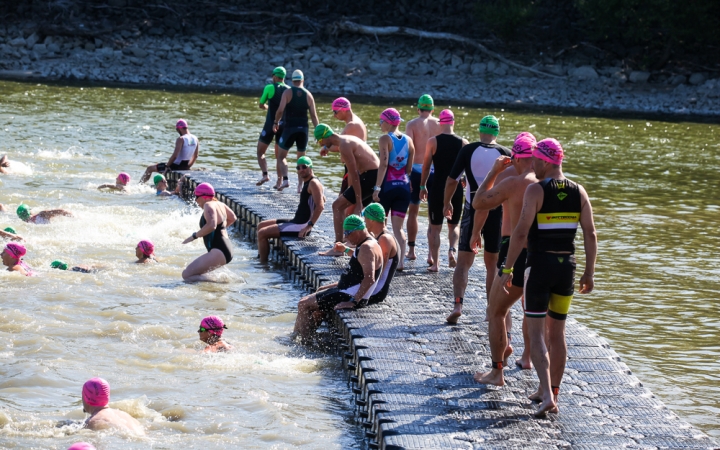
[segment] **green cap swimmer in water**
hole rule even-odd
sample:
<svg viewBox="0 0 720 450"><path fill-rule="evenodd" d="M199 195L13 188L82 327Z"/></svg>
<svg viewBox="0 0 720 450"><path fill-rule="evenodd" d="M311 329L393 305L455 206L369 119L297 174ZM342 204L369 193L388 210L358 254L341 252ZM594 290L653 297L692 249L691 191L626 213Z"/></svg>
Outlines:
<svg viewBox="0 0 720 450"><path fill-rule="evenodd" d="M15 229L11 227L7 227L3 230L0 230L0 237L11 240L20 241L25 240L19 235L18 235Z"/></svg>
<svg viewBox="0 0 720 450"><path fill-rule="evenodd" d="M166 178L161 174L156 174L153 178L153 183L156 189L156 195L165 197L170 196L179 195L175 192L168 191L168 184Z"/></svg>
<svg viewBox="0 0 720 450"><path fill-rule="evenodd" d="M20 204L17 209L16 212L19 218L25 222L37 224L48 224L55 216L62 216L73 217L72 213L62 209L41 211L36 214L32 214L29 206L24 204Z"/></svg>
<svg viewBox="0 0 720 450"><path fill-rule="evenodd" d="M98 269L87 265L82 265L71 267L70 268L68 264L61 260L54 260L50 265L51 269L56 269L64 271L70 270L71 271L85 273L94 273L98 272Z"/></svg>

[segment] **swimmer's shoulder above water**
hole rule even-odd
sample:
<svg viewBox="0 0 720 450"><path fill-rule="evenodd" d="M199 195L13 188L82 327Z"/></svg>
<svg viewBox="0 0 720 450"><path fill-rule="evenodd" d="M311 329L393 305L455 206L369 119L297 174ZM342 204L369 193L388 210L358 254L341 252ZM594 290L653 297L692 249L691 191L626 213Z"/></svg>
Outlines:
<svg viewBox="0 0 720 450"><path fill-rule="evenodd" d="M151 241L147 240L142 240L137 244L136 249L136 257L139 259L135 262L138 264L145 264L159 261L156 258L154 253L155 247Z"/></svg>
<svg viewBox="0 0 720 450"><path fill-rule="evenodd" d="M222 319L217 316L208 316L203 319L198 330L199 338L202 342L206 343L207 347L201 352L206 353L215 353L232 351L233 347L222 338L223 331L228 327L223 323Z"/></svg>
<svg viewBox="0 0 720 450"><path fill-rule="evenodd" d="M85 427L92 430L117 429L138 435L144 435L145 431L139 421L127 413L123 411L109 407L110 389L108 382L101 378L94 378L87 381L84 385L82 391L82 397L83 411L91 415L85 422Z"/></svg>
<svg viewBox="0 0 720 450"><path fill-rule="evenodd" d="M126 191L127 184L129 184L130 180L130 175L124 172L122 172L117 176L115 184L103 184L97 187L99 190L106 189L117 191Z"/></svg>

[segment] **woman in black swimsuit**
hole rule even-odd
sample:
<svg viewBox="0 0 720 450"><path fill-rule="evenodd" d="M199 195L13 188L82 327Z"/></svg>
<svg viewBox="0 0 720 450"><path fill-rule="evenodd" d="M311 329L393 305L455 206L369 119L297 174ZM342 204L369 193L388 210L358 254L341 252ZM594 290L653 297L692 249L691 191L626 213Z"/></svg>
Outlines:
<svg viewBox="0 0 720 450"><path fill-rule="evenodd" d="M203 210L203 214L200 221L200 229L182 243L186 244L202 237L206 248L208 252L194 260L182 273L183 279L190 282L205 281L214 281L205 274L232 261L232 249L226 229L236 221L236 216L230 208L216 199L213 187L207 183L202 183L195 188L196 201Z"/></svg>

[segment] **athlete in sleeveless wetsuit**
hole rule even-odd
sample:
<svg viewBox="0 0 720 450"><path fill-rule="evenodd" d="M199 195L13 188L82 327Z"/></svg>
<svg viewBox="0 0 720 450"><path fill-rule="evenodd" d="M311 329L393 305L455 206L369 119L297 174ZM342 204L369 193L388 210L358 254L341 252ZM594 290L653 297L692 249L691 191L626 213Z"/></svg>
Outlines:
<svg viewBox="0 0 720 450"><path fill-rule="evenodd" d="M436 144L436 150L432 155L432 164L434 167L435 179L444 181L448 177L460 151L463 147L463 138L454 134L442 134L435 136ZM432 225L442 225L444 220L443 210L444 202L445 185L442 181L431 186L428 193L428 204L429 220ZM458 184L452 197L453 213L451 219L448 219L448 224L458 224L460 221L462 210L463 188Z"/></svg>
<svg viewBox="0 0 720 450"><path fill-rule="evenodd" d="M282 133L282 123L279 123L279 128L276 133L273 127L277 110L280 104L282 95L289 87L284 82L286 71L284 67L276 67L273 71L271 84L266 85L259 101L259 108L267 110L265 123L258 140L257 149L257 159L262 172L262 177L255 185L261 185L270 180L267 169L267 163L265 155L268 147L275 138L276 142L276 153L278 148L277 143ZM281 182L282 174L278 165L278 187Z"/></svg>
<svg viewBox="0 0 720 450"><path fill-rule="evenodd" d="M405 135L401 133L396 134L391 132L387 134L392 141L392 146L389 153L387 169L379 196L380 203L384 208L387 216L392 210L392 215L405 218L410 202L410 183L408 175L408 163L410 154L409 149L409 138Z"/></svg>
<svg viewBox="0 0 720 450"><path fill-rule="evenodd" d="M280 232L280 237L298 237L301 230L306 227L311 220L316 206L312 195L309 189L312 180L317 178L313 176L308 180L303 182L303 187L300 196L299 206L296 210L295 215L292 219L276 219L275 224L277 224Z"/></svg>
<svg viewBox="0 0 720 450"><path fill-rule="evenodd" d="M382 273L373 293L368 300L368 305L382 302L387 296L391 282L394 277L399 261L399 252L396 251L394 255L390 257L387 264L383 269ZM377 237L378 242L387 231L383 230Z"/></svg>

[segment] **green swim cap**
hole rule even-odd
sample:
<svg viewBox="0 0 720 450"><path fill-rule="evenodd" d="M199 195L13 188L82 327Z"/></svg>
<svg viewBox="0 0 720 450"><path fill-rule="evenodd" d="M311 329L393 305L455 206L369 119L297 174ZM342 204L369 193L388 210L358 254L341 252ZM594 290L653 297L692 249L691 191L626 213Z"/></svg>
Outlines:
<svg viewBox="0 0 720 450"><path fill-rule="evenodd" d="M161 181L166 181L164 176L160 174L154 175L153 182L156 187Z"/></svg>
<svg viewBox="0 0 720 450"><path fill-rule="evenodd" d="M20 204L17 209L16 212L19 218L20 218L24 221L25 221L29 220L31 215L30 210L28 206L24 204Z"/></svg>
<svg viewBox="0 0 720 450"><path fill-rule="evenodd" d="M335 134L331 127L325 124L321 123L315 127L314 132L314 136L317 141L327 138Z"/></svg>
<svg viewBox="0 0 720 450"><path fill-rule="evenodd" d="M17 234L16 230L11 227L8 227L3 230L8 233Z"/></svg>
<svg viewBox="0 0 720 450"><path fill-rule="evenodd" d="M280 78L285 79L287 73L285 68L281 66L278 66L273 70L272 75L277 77Z"/></svg>
<svg viewBox="0 0 720 450"><path fill-rule="evenodd" d="M365 224L363 219L357 215L353 214L344 219L343 226L344 231L351 232L366 229Z"/></svg>
<svg viewBox="0 0 720 450"><path fill-rule="evenodd" d="M60 260L56 260L51 263L51 268L56 269L64 270L68 270L68 264Z"/></svg>
<svg viewBox="0 0 720 450"><path fill-rule="evenodd" d="M369 220L377 222L384 223L386 218L385 209L378 203L371 203L362 211L362 216Z"/></svg>
<svg viewBox="0 0 720 450"><path fill-rule="evenodd" d="M311 168L313 167L312 165L312 161L309 157L305 156L301 156L297 161L298 166L299 165L301 164L306 165Z"/></svg>
<svg viewBox="0 0 720 450"><path fill-rule="evenodd" d="M479 129L480 133L489 134L494 136L498 136L500 127L499 128L499 123L496 117L492 115L489 115L482 118L480 122Z"/></svg>
<svg viewBox="0 0 720 450"><path fill-rule="evenodd" d="M429 95L428 94L424 94L419 98L417 108L421 110L428 111L432 111L435 109L434 106L434 102L433 98Z"/></svg>

